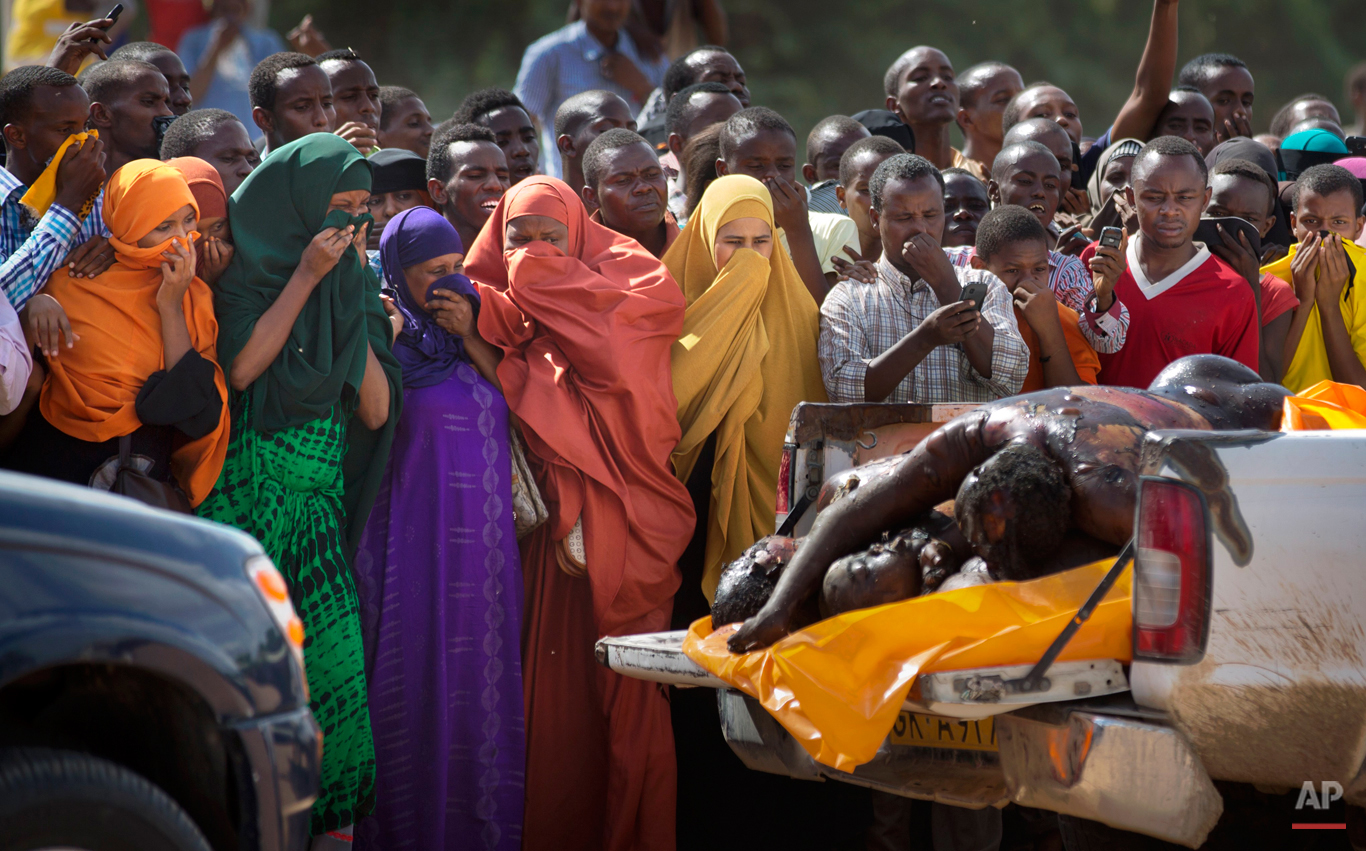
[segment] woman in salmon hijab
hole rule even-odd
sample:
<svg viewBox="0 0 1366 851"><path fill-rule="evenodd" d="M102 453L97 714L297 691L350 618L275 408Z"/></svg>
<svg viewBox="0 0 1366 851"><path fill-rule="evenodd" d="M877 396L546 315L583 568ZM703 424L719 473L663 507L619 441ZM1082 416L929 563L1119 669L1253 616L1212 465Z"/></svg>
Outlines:
<svg viewBox="0 0 1366 851"><path fill-rule="evenodd" d="M197 203L180 172L155 160L136 160L114 172L106 189L103 211L116 263L97 277L73 278L63 266L49 280L43 291L58 300L67 313L76 342L50 359L39 403L40 415L31 415L10 454L8 467L109 490L119 466L120 438L131 436L132 466L156 479L177 484L194 506L203 501L220 475L228 443L229 423L225 377L216 360L217 327L209 287L194 276Z"/></svg>
<svg viewBox="0 0 1366 851"><path fill-rule="evenodd" d="M655 684L621 677L597 665L592 650L597 637L666 630L678 577L676 565L694 523L687 493L673 473L668 460L680 437L670 379L669 350L683 328L684 298L662 264L634 241L589 220L585 208L565 183L550 177L531 177L508 190L468 254L465 272L480 285L479 335L504 352L496 374L516 418L551 518L522 543L525 591L523 673L526 696L527 766L523 849L673 849L675 842L675 765L668 703Z"/></svg>
<svg viewBox="0 0 1366 851"><path fill-rule="evenodd" d="M185 178L199 208L198 232L200 236L195 245L197 259L196 276L211 286L216 284L231 261L233 250L228 214L228 198L220 175L212 165L198 157L178 157L166 161L166 164L179 170Z"/></svg>
<svg viewBox="0 0 1366 851"><path fill-rule="evenodd" d="M662 259L682 288L688 304L683 334L672 350L672 373L683 437L672 457L678 477L699 495L697 537L706 540L701 564L685 562L680 615L701 617L714 594L722 567L774 529L778 473L789 416L799 402L827 402L817 357L820 311L776 237L771 196L765 186L749 176L729 175L711 183L685 229ZM705 601L696 596L699 581Z"/></svg>

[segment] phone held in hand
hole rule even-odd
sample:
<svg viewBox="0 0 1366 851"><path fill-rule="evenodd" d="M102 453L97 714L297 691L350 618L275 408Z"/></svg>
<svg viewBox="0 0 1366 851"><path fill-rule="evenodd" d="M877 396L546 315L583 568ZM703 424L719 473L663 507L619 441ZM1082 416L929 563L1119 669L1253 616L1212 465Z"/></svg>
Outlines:
<svg viewBox="0 0 1366 851"><path fill-rule="evenodd" d="M111 21L111 24L116 23L124 10L124 7L122 3L118 3L106 14L105 18Z"/></svg>
<svg viewBox="0 0 1366 851"><path fill-rule="evenodd" d="M1121 229L1116 227L1104 227L1101 231L1098 243L1102 246L1112 248L1119 248L1122 242L1123 237L1123 233Z"/></svg>
<svg viewBox="0 0 1366 851"><path fill-rule="evenodd" d="M972 282L962 287L959 299L961 301L969 301L973 302L972 310L980 311L988 292L988 285L983 282Z"/></svg>
<svg viewBox="0 0 1366 851"><path fill-rule="evenodd" d="M1261 243L1260 234L1254 225L1240 218L1234 217L1201 218L1193 238L1197 242L1203 242L1208 248L1223 247L1224 243L1219 232L1219 227L1235 241L1239 242L1239 233L1246 237L1248 243L1257 257L1261 257Z"/></svg>

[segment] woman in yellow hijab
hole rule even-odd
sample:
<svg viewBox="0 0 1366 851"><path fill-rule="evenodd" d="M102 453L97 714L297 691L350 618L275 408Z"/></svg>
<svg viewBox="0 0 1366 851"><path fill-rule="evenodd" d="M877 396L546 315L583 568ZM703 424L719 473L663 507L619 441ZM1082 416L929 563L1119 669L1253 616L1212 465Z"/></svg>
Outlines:
<svg viewBox="0 0 1366 851"><path fill-rule="evenodd" d="M108 489L117 474L120 438L131 435L131 462L140 472L179 486L194 506L204 499L217 481L226 453L229 431L226 382L216 362L217 327L209 287L194 276L198 206L184 176L175 168L154 160L136 160L115 171L107 185L103 213L116 254L114 266L95 278L72 278L64 266L52 275L43 291L64 306L76 341L50 358L37 414L31 414L8 459L10 468Z"/></svg>
<svg viewBox="0 0 1366 851"><path fill-rule="evenodd" d="M687 304L683 333L672 349L672 375L683 438L672 456L676 473L698 500L698 533L684 558L684 584L679 601L690 595L688 564L704 528L706 536L700 587L707 600L712 600L723 566L774 529L779 466L789 417L798 402L827 402L817 357L820 309L801 280L787 252L778 243L770 194L762 183L745 175L721 176L709 186L684 230L662 259L683 290ZM684 603L675 610L682 616L694 615ZM709 500L698 499L709 479Z"/></svg>

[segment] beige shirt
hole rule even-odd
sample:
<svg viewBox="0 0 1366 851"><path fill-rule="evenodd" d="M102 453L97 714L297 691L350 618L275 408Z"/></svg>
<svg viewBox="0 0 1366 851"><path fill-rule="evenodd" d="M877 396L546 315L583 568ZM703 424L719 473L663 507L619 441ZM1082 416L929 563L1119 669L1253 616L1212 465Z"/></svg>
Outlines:
<svg viewBox="0 0 1366 851"><path fill-rule="evenodd" d="M836 271L831 258L838 256L847 260L853 261L843 250L846 246L857 254L861 247L856 224L848 216L814 211L808 214L813 240L823 273L830 274ZM781 231L779 238L785 250L791 254L786 233Z"/></svg>

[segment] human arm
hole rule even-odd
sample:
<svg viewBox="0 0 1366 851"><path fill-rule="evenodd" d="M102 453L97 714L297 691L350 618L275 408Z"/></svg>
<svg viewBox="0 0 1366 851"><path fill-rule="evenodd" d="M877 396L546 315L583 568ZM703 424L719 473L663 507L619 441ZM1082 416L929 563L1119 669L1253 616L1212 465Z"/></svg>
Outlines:
<svg viewBox="0 0 1366 851"><path fill-rule="evenodd" d="M1219 225L1220 243L1207 246L1214 255L1227 264L1249 284L1254 297L1259 338L1258 372L1264 380L1278 384L1281 374L1281 358L1285 341L1283 336L1278 345L1273 345L1266 339L1266 327L1263 323L1263 312L1260 263L1257 255L1244 233L1239 231L1236 238ZM1287 316L1282 333L1288 331L1290 320Z"/></svg>
<svg viewBox="0 0 1366 851"><path fill-rule="evenodd" d="M193 102L198 103L206 96L215 76L218 61L222 54L241 34L240 26L228 19L222 18L215 20L208 30L207 41L200 52L192 58L184 44L190 40L189 33L182 41L181 53L187 64L193 62L194 66L191 72L190 91Z"/></svg>
<svg viewBox="0 0 1366 851"><path fill-rule="evenodd" d="M23 244L0 264L0 288L16 310L22 310L30 298L44 285L80 238L82 224L76 214L98 191L105 178L103 142L97 139L88 139L83 143L69 146L58 169L56 180L56 198ZM93 211L90 216L98 216L100 211Z"/></svg>
<svg viewBox="0 0 1366 851"><path fill-rule="evenodd" d="M363 376L358 399L357 417L365 427L373 431L383 427L388 419L390 408L390 388L388 379L371 346L367 341L367 353L365 371Z"/></svg>
<svg viewBox="0 0 1366 851"><path fill-rule="evenodd" d="M437 289L434 294L438 297L428 303L427 307L440 327L452 334L461 338L467 355L478 373L502 392L502 386L497 374L497 368L503 357L503 351L485 341L479 333L473 310L467 296L445 289Z"/></svg>
<svg viewBox="0 0 1366 851"><path fill-rule="evenodd" d="M203 251L198 260L196 272L196 276L209 285L215 285L226 270L235 252L235 248L232 244L211 236L204 240Z"/></svg>
<svg viewBox="0 0 1366 851"><path fill-rule="evenodd" d="M301 20L299 24L288 32L286 36L290 49L314 57L318 56L332 49L329 41L316 26L312 14L306 14Z"/></svg>
<svg viewBox="0 0 1366 851"><path fill-rule="evenodd" d="M1294 312L1285 312L1261 327L1261 374L1263 379L1271 383L1281 383L1284 376L1286 344L1294 316Z"/></svg>
<svg viewBox="0 0 1366 851"><path fill-rule="evenodd" d="M1353 341L1341 309L1343 290L1348 282L1349 270L1341 236L1335 234L1324 240L1320 256L1320 270L1314 296L1318 308L1327 356L1333 378L1337 382L1366 386L1366 369L1353 346Z"/></svg>
<svg viewBox="0 0 1366 851"><path fill-rule="evenodd" d="M17 313L4 296L0 293L0 416L10 414L19 406L33 370L31 350L25 339L24 332Z"/></svg>
<svg viewBox="0 0 1366 851"><path fill-rule="evenodd" d="M74 23L58 38L50 55L47 65L75 76L87 56L93 54L104 60L108 58L104 45L112 45L112 40L108 32L116 23L107 17L82 23Z"/></svg>
<svg viewBox="0 0 1366 851"><path fill-rule="evenodd" d="M729 32L727 15L719 0L694 0L693 5L694 13L702 29L705 39L705 43L724 47L728 41Z"/></svg>
<svg viewBox="0 0 1366 851"><path fill-rule="evenodd" d="M835 286L820 307L820 326L818 342L818 358L826 391L830 401L838 403L865 401L865 383L871 352L862 322L863 317L850 286Z"/></svg>
<svg viewBox="0 0 1366 851"><path fill-rule="evenodd" d="M876 540L885 531L903 528L911 519L955 495L963 478L995 450L987 444L986 427L991 412L979 409L949 422L919 444L885 474L860 483L850 494L818 514L809 534L781 575L768 602L729 639L728 646L734 652L744 652L768 646L790 632L791 617L811 593L818 589L829 566L837 559L854 552Z"/></svg>
<svg viewBox="0 0 1366 851"><path fill-rule="evenodd" d="M156 304L160 317L165 369L170 370L192 347L188 326L183 308L184 297L194 279L195 253L192 245L187 246L176 243L164 255L160 265L162 280L156 295Z"/></svg>
<svg viewBox="0 0 1366 851"><path fill-rule="evenodd" d="M1103 310L1098 307L1099 297L1095 292L1090 270L1082 258L1064 257L1056 270L1050 270L1050 286L1060 304L1076 312L1080 319L1078 328L1085 341L1098 353L1111 354L1123 349L1130 323L1130 315L1126 306L1113 293L1113 283L1109 288L1109 306ZM1089 262L1086 251L1082 256ZM1094 253L1094 249L1088 248L1088 252Z"/></svg>
<svg viewBox="0 0 1366 851"><path fill-rule="evenodd" d="M786 235L790 255L797 272L818 305L825 299L829 286L817 252L809 221L809 216L803 190L779 178L772 178L764 182L772 196L775 223Z"/></svg>
<svg viewBox="0 0 1366 851"><path fill-rule="evenodd" d="M237 391L245 391L270 365L280 353L292 332L294 324L313 290L321 280L336 264L351 243L354 225L343 229L327 228L314 237L302 255L300 263L275 301L257 320L245 345L233 360L229 372L229 384ZM367 377L371 373L367 360Z"/></svg>
<svg viewBox="0 0 1366 851"><path fill-rule="evenodd" d="M1315 304L1314 296L1317 277L1318 256L1320 239L1315 233L1299 245L1290 265L1291 284L1299 304L1293 314L1291 323L1287 333L1283 351L1283 364L1288 368L1292 363Z"/></svg>
<svg viewBox="0 0 1366 851"><path fill-rule="evenodd" d="M905 258L916 272L933 290L941 305L949 305L959 300L963 285L954 266L938 243L925 234L918 234L906 242L903 250ZM993 376L993 359L996 331L990 316L986 315L987 303L975 306L985 320L980 322L960 340L952 341L961 343L968 362L976 374L990 383ZM988 302L992 295L988 289Z"/></svg>
<svg viewBox="0 0 1366 851"><path fill-rule="evenodd" d="M1149 33L1136 75L1134 89L1114 120L1111 131L1111 139L1148 138L1162 110L1166 105L1176 68L1178 33L1178 0L1155 0Z"/></svg>
<svg viewBox="0 0 1366 851"><path fill-rule="evenodd" d="M1088 383L1081 378L1072 359L1059 314L1057 302L1051 290L1023 280L1013 294L1014 304L1038 339L1039 347L1037 354L1041 362L1045 387L1067 387Z"/></svg>
<svg viewBox="0 0 1366 851"><path fill-rule="evenodd" d="M644 103L656 86L649 78L627 55L611 50L602 57L599 68L602 75L605 79L622 86L629 90L637 103Z"/></svg>

